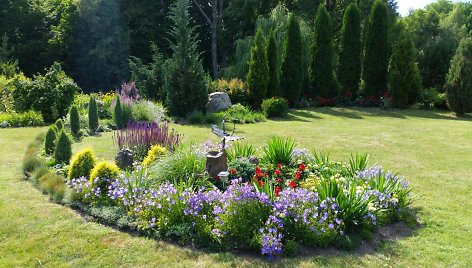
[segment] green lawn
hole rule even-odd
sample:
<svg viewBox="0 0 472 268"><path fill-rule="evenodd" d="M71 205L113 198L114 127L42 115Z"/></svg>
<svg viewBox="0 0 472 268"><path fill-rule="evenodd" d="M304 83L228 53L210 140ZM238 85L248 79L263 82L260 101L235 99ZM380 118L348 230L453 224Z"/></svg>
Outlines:
<svg viewBox="0 0 472 268"><path fill-rule="evenodd" d="M301 147L328 152L334 160L347 160L351 152L369 153L372 161L408 178L414 191L414 204L421 226L411 235L394 242L383 243L373 251L344 252L281 260L277 265L309 267L316 266L425 267L472 267L472 118L456 119L451 114L434 111L383 111L375 109L322 109L292 111L287 121L270 121L253 125L237 125L236 134L246 137L246 141L259 146L270 136L294 137ZM197 251L123 233L101 225L86 221L69 208L54 204L21 178L20 166L23 153L28 143L45 128L0 129L0 267L21 266L71 266L75 267L104 266L112 267L169 266L205 267L210 266L273 266L261 258L249 257L231 253L212 253ZM112 134L108 133L98 138L88 138L74 145L74 150L88 146L94 148L99 158L112 159L116 152L112 140ZM210 137L214 140L208 126L175 126L178 131L185 134L185 142L201 142Z"/></svg>

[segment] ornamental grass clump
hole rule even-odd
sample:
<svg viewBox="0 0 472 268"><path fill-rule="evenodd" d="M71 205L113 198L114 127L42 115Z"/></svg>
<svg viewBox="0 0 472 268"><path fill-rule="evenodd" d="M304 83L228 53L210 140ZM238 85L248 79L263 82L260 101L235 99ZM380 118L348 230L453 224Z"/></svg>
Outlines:
<svg viewBox="0 0 472 268"><path fill-rule="evenodd" d="M291 164L293 152L296 145L294 139L290 138L273 137L267 142L267 146L263 150L264 154L263 159L267 162L275 165L280 164L287 165Z"/></svg>
<svg viewBox="0 0 472 268"><path fill-rule="evenodd" d="M174 129L169 129L168 123L132 123L125 129L119 130L114 133L114 143L121 149L129 149L133 151L137 160L141 161L147 154L152 145L160 145L173 152L180 144L183 136L175 132Z"/></svg>

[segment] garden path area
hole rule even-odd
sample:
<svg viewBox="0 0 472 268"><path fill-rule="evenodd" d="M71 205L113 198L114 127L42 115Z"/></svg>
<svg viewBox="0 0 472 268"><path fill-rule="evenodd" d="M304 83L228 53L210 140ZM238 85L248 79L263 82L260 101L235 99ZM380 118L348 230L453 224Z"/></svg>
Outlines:
<svg viewBox="0 0 472 268"><path fill-rule="evenodd" d="M351 153L370 153L372 165L377 163L406 177L413 189L414 205L420 224L411 235L394 242L382 243L374 252L364 253L357 252L284 259L275 265L310 267L317 266L406 267L430 266L435 267L472 267L472 170L472 118L456 119L449 113L413 110L399 111L387 111L372 109L323 108L292 111L287 119L248 125L236 126L236 135L245 137L247 141L257 146L273 135L295 138L299 147L328 152L333 160L347 159ZM93 222L87 222L73 210L48 201L48 197L40 193L28 182L21 180L21 161L27 145L46 128L0 129L0 267L36 266L107 267L175 266L196 267L274 265L261 258L230 253L201 252L127 234ZM80 143L74 145L74 151L87 146L93 147L99 158L112 159L116 152L112 140L112 133L106 133L99 137L86 138ZM207 126L173 126L185 136L183 141L200 143L213 136Z"/></svg>

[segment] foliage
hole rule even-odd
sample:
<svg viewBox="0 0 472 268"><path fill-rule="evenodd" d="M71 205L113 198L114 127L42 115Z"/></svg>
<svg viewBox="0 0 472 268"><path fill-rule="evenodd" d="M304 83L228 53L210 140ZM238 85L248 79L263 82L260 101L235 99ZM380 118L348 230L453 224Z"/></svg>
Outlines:
<svg viewBox="0 0 472 268"><path fill-rule="evenodd" d="M472 38L467 38L462 40L454 57L451 62L451 66L447 78L446 83L447 97L449 108L459 116L461 116L472 111Z"/></svg>
<svg viewBox="0 0 472 268"><path fill-rule="evenodd" d="M122 104L119 96L117 96L114 108L114 119L116 124L119 129L123 128L126 123L125 120L123 113L123 106Z"/></svg>
<svg viewBox="0 0 472 268"><path fill-rule="evenodd" d="M163 121L166 113L164 106L160 103L155 103L151 101L140 101L133 104L131 108L133 120L140 122L156 122L158 123Z"/></svg>
<svg viewBox="0 0 472 268"><path fill-rule="evenodd" d="M120 169L119 168L115 163L104 161L100 161L91 169L90 174L86 176L84 175L85 177L90 178L90 182L91 182L93 186L98 186L102 188L100 189L109 189L103 183L103 179L107 178L113 180L117 178L121 173Z"/></svg>
<svg viewBox="0 0 472 268"><path fill-rule="evenodd" d="M245 182L249 181L254 177L257 164L251 163L250 159L248 157L250 156L244 156L240 155L242 156L233 157L228 159L229 163L228 164L228 168L230 172L230 177L233 179L242 178ZM228 156L231 155L229 152Z"/></svg>
<svg viewBox="0 0 472 268"><path fill-rule="evenodd" d="M251 49L251 58L249 64L249 71L246 79L248 87L249 88L254 108L259 108L263 100L266 96L270 78L269 75L269 68L267 55L266 50L266 41L263 35L262 29L260 27L257 31L255 38L254 43Z"/></svg>
<svg viewBox="0 0 472 268"><path fill-rule="evenodd" d="M339 95L343 95L348 92L350 92L354 95L358 95L360 81L361 69L361 16L360 11L356 4L352 3L347 8L344 13L343 24L341 31L341 36L339 58L339 63L337 72L337 76L340 88Z"/></svg>
<svg viewBox="0 0 472 268"><path fill-rule="evenodd" d="M88 122L89 129L92 134L94 134L98 128L99 124L99 120L97 104L96 100L94 96L90 96L90 99L88 109L88 114L89 124Z"/></svg>
<svg viewBox="0 0 472 268"><path fill-rule="evenodd" d="M91 148L87 148L80 151L73 156L70 162L67 179L70 180L77 178L84 177L89 177L91 171L94 167L96 163L96 158L94 153Z"/></svg>
<svg viewBox="0 0 472 268"><path fill-rule="evenodd" d="M313 90L313 96L319 96L325 98L335 97L338 93L338 87L333 64L334 52L332 26L330 16L324 5L320 5L316 17L314 25L314 38L312 42L313 47L312 52L311 78Z"/></svg>
<svg viewBox="0 0 472 268"><path fill-rule="evenodd" d="M371 14L369 18L368 34L366 43L365 54L363 65L363 80L364 84L363 93L368 96L375 96L380 97L387 90L388 82L388 60L389 56L388 33L389 26L388 17L388 10L386 4L381 0L376 0L372 8Z"/></svg>
<svg viewBox="0 0 472 268"><path fill-rule="evenodd" d="M264 100L262 104L262 110L265 115L270 118L271 117L282 117L287 115L288 111L288 101L282 98L273 98Z"/></svg>
<svg viewBox="0 0 472 268"><path fill-rule="evenodd" d="M69 117L70 115L70 125L71 133L72 133L74 137L78 137L81 128L80 125L80 116L78 111L77 106L73 105L70 110Z"/></svg>
<svg viewBox="0 0 472 268"><path fill-rule="evenodd" d="M183 117L195 110L203 110L208 98L207 94L208 92L205 81L203 68L199 52L197 52L198 46L197 36L195 33L195 28L189 25L191 20L189 13L189 2L186 0L179 0L172 5L169 17L173 24L169 33L171 37L170 47L173 53L171 58L166 61L164 69L164 89L167 95L166 102L170 114Z"/></svg>
<svg viewBox="0 0 472 268"><path fill-rule="evenodd" d="M172 182L177 179L185 181L196 180L201 177L202 177L205 172L206 156L204 153L200 152L194 146L187 148L180 148L159 158L156 162L149 167L149 176L155 178L155 180L162 182Z"/></svg>
<svg viewBox="0 0 472 268"><path fill-rule="evenodd" d="M283 47L280 82L281 80L281 89L285 98L292 104L296 101L298 101L302 92L303 74L302 49L302 40L299 22L293 14L289 16L287 30Z"/></svg>
<svg viewBox="0 0 472 268"><path fill-rule="evenodd" d="M266 116L262 113L252 111L250 108L241 104L236 104L231 106L228 110L221 112L217 113L218 118L223 118L230 121L230 122L242 124L249 124L254 123L261 122L266 120Z"/></svg>
<svg viewBox="0 0 472 268"><path fill-rule="evenodd" d="M66 191L66 186L64 181L62 177L56 174L49 172L42 176L38 179L39 187L49 195L51 199L55 201L55 202L59 202L62 201Z"/></svg>
<svg viewBox="0 0 472 268"><path fill-rule="evenodd" d="M43 126L44 124L43 118L41 114L37 112L33 111L21 112L19 113L11 111L13 112L4 112L0 113L0 128L11 127L26 127Z"/></svg>
<svg viewBox="0 0 472 268"><path fill-rule="evenodd" d="M47 132L44 145L46 154L49 155L53 154L56 146L56 141L58 134L57 127L55 127L55 125L49 127Z"/></svg>
<svg viewBox="0 0 472 268"><path fill-rule="evenodd" d="M56 120L54 125L57 127L58 132L59 132L64 129L64 121L60 118Z"/></svg>
<svg viewBox="0 0 472 268"><path fill-rule="evenodd" d="M269 81L266 96L270 98L271 97L280 96L280 87L279 70L279 66L278 64L279 60L277 44L275 38L274 31L271 30L268 37L266 52L267 57L268 61L269 73Z"/></svg>
<svg viewBox="0 0 472 268"><path fill-rule="evenodd" d="M163 147L160 145L155 145L151 147L151 148L148 152L147 156L144 159L142 163L143 168L144 167L147 167L159 158L167 153L169 151L164 147Z"/></svg>
<svg viewBox="0 0 472 268"><path fill-rule="evenodd" d="M175 150L181 142L182 136L174 131L174 129L169 129L168 123L163 123L159 124L154 122L152 123L130 123L126 129L115 131L114 136L114 143L121 149L129 149L133 151L135 159L140 160L145 158L150 148L154 145L161 145L171 151Z"/></svg>
<svg viewBox="0 0 472 268"><path fill-rule="evenodd" d="M228 161L231 162L241 157L247 158L255 156L256 150L251 144L236 142L237 143L233 143L231 147L227 152Z"/></svg>
<svg viewBox="0 0 472 268"><path fill-rule="evenodd" d="M267 163L274 165L280 164L285 165L289 165L292 160L292 155L296 145L294 139L290 138L273 137L267 142L267 146L262 149L264 153L263 158Z"/></svg>
<svg viewBox="0 0 472 268"><path fill-rule="evenodd" d="M421 78L415 57L415 50L409 34L403 30L398 41L394 46L392 55L390 60L389 81L389 92L392 98L392 106L398 108L405 108L415 103L419 98L421 87Z"/></svg>
<svg viewBox="0 0 472 268"><path fill-rule="evenodd" d="M32 109L41 113L45 121L46 122L50 123L58 118L63 117L68 113L70 105L73 103L74 96L80 89L71 78L67 76L58 63L54 63L44 76L39 75L35 76L34 81L22 80L15 81L15 86L16 88L13 93L13 97L15 102L15 108L19 111L26 111Z"/></svg>
<svg viewBox="0 0 472 268"><path fill-rule="evenodd" d="M220 79L212 82L211 86L214 91L226 92L229 96L231 100L232 104L238 104L249 105L249 92L246 85L244 81L236 78L233 78L229 80Z"/></svg>
<svg viewBox="0 0 472 268"><path fill-rule="evenodd" d="M54 152L54 159L56 163L64 163L68 164L70 159L72 155L72 151L71 147L72 143L71 140L66 133L64 129L58 133L56 145Z"/></svg>
<svg viewBox="0 0 472 268"><path fill-rule="evenodd" d="M157 101L165 101L165 93L162 88L163 86L163 78L162 67L164 63L163 56L159 51L158 47L154 43L151 45L152 55L152 60L149 64L145 64L140 58L134 57L130 57L129 62L131 73L131 80L136 82L137 88L141 95L149 99Z"/></svg>

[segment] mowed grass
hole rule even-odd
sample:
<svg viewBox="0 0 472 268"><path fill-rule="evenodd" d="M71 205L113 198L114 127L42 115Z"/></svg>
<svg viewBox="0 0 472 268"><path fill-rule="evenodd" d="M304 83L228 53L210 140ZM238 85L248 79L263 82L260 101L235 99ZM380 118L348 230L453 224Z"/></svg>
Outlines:
<svg viewBox="0 0 472 268"><path fill-rule="evenodd" d="M263 259L235 253L221 253L197 251L141 237L136 237L93 222L87 222L71 209L49 202L47 198L22 179L20 169L23 153L28 143L45 128L16 129L0 130L0 267L14 266L131 267L144 267L153 266L170 267L283 266L311 267L315 266L402 267L472 267L472 118L456 119L451 114L434 111L384 111L376 109L357 109L323 108L319 109L292 111L286 120L269 121L253 125L237 125L235 135L244 136L246 141L260 147L270 136L294 137L300 147L328 152L333 160L346 161L352 152L370 153L372 165L377 163L406 177L414 190L414 205L421 225L409 236L393 242L383 243L373 251L342 252L283 260L275 263L268 263ZM98 137L86 138L81 142L74 144L74 152L84 147L93 147L100 159L113 159L117 151L113 144L111 132ZM208 126L172 126L185 135L185 143L195 142L199 143L209 138L216 141Z"/></svg>

